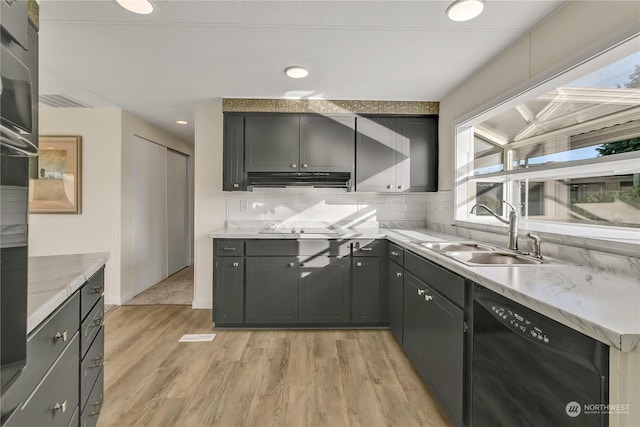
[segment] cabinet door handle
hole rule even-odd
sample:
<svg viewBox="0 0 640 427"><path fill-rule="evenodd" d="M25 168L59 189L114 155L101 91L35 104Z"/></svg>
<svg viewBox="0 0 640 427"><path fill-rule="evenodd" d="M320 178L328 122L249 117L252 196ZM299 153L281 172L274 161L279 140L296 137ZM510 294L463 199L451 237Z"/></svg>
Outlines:
<svg viewBox="0 0 640 427"><path fill-rule="evenodd" d="M403 188L403 185L400 185L396 188L401 189Z"/></svg>
<svg viewBox="0 0 640 427"><path fill-rule="evenodd" d="M104 356L100 356L100 357L92 359L92 363L93 362L89 367L90 368L99 368L103 366L104 366Z"/></svg>
<svg viewBox="0 0 640 427"><path fill-rule="evenodd" d="M99 401L97 401L91 405L98 408L96 409L94 409L90 414L89 412L89 416L95 416L100 414L101 409L103 402L102 400Z"/></svg>
<svg viewBox="0 0 640 427"><path fill-rule="evenodd" d="M304 168L308 168L308 164L304 163L306 164L302 164L303 169Z"/></svg>
<svg viewBox="0 0 640 427"><path fill-rule="evenodd" d="M291 168L297 168L297 164L293 163L295 164L291 164Z"/></svg>
<svg viewBox="0 0 640 427"><path fill-rule="evenodd" d="M239 266L239 262L233 262L233 267L238 267Z"/></svg>
<svg viewBox="0 0 640 427"><path fill-rule="evenodd" d="M90 292L90 294L102 294L104 290L104 288L102 287L94 287Z"/></svg>
<svg viewBox="0 0 640 427"><path fill-rule="evenodd" d="M91 325L93 327L100 327L104 325L104 316L92 320Z"/></svg>
<svg viewBox="0 0 640 427"><path fill-rule="evenodd" d="M418 289L417 291L417 295L420 296L424 295L425 294L425 290L421 289Z"/></svg>
<svg viewBox="0 0 640 427"><path fill-rule="evenodd" d="M390 184L386 186L387 189L391 189L392 187L392 185Z"/></svg>
<svg viewBox="0 0 640 427"><path fill-rule="evenodd" d="M56 332L56 334L54 336L54 340L57 341L58 339L62 339L63 342L66 342L68 338L68 330L64 330L63 332Z"/></svg>
<svg viewBox="0 0 640 427"><path fill-rule="evenodd" d="M374 249L370 247L364 247L359 250L364 251L366 251L364 252L371 251Z"/></svg>
<svg viewBox="0 0 640 427"><path fill-rule="evenodd" d="M400 272L396 272L396 277L402 277L402 273Z"/></svg>
<svg viewBox="0 0 640 427"><path fill-rule="evenodd" d="M424 295L425 302L426 301L428 302L433 300L433 296L429 295Z"/></svg>
<svg viewBox="0 0 640 427"><path fill-rule="evenodd" d="M239 188L239 184L238 183L234 183L233 186L233 188Z"/></svg>
<svg viewBox="0 0 640 427"><path fill-rule="evenodd" d="M399 254L399 253L395 251L391 251L391 255L394 256L398 256Z"/></svg>
<svg viewBox="0 0 640 427"><path fill-rule="evenodd" d="M300 267L305 267L305 264L304 263L300 263Z"/></svg>
<svg viewBox="0 0 640 427"><path fill-rule="evenodd" d="M288 263L288 267L295 267L295 263L291 262L292 263Z"/></svg>
<svg viewBox="0 0 640 427"><path fill-rule="evenodd" d="M356 265L357 267L361 267L362 266L362 262L357 262Z"/></svg>
<svg viewBox="0 0 640 427"><path fill-rule="evenodd" d="M236 249L236 247L224 247L223 250L226 251L235 251Z"/></svg>
<svg viewBox="0 0 640 427"><path fill-rule="evenodd" d="M53 406L53 410L54 414L56 411L61 411L61 413L65 413L67 409L67 400L64 400L62 403L56 402L57 403Z"/></svg>

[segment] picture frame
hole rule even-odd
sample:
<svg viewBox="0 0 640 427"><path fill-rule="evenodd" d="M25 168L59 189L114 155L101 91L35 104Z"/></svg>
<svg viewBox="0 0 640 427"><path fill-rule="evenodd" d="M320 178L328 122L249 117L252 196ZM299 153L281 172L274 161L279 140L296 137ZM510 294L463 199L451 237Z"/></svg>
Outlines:
<svg viewBox="0 0 640 427"><path fill-rule="evenodd" d="M81 214L82 174L82 136L63 136L41 135L39 139L39 157L30 163L29 204L29 214Z"/></svg>

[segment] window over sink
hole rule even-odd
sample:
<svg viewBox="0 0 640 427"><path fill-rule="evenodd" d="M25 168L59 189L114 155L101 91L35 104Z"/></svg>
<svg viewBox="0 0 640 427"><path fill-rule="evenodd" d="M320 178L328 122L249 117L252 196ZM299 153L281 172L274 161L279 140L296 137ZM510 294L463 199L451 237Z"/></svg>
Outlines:
<svg viewBox="0 0 640 427"><path fill-rule="evenodd" d="M503 209L503 199L520 209L522 227L531 230L619 240L635 243L640 242L640 54L637 36L513 98L456 125L456 150L455 219L457 225L501 225L494 217L481 210L476 214L469 213L473 204L484 204L500 215L506 216L508 209Z"/></svg>

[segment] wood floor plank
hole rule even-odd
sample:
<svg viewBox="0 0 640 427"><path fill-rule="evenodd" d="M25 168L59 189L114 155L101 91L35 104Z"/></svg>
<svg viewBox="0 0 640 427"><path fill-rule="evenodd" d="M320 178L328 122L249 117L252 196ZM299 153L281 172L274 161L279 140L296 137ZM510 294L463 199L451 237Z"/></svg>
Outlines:
<svg viewBox="0 0 640 427"><path fill-rule="evenodd" d="M422 426L441 427L449 424L390 332L383 330L212 330L211 311L172 306L131 306L114 308L107 313L105 324L105 398L98 427L124 426L245 427L282 426L289 427ZM213 333L217 334L213 342L177 343L178 338L184 333Z"/></svg>

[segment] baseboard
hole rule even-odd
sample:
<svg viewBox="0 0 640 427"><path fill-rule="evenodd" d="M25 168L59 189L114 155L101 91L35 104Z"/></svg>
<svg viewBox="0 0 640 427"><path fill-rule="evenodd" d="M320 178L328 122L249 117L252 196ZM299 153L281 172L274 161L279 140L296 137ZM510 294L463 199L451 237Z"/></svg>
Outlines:
<svg viewBox="0 0 640 427"><path fill-rule="evenodd" d="M192 308L195 309L211 309L212 305L211 301L199 299L199 300L194 299L192 303Z"/></svg>

